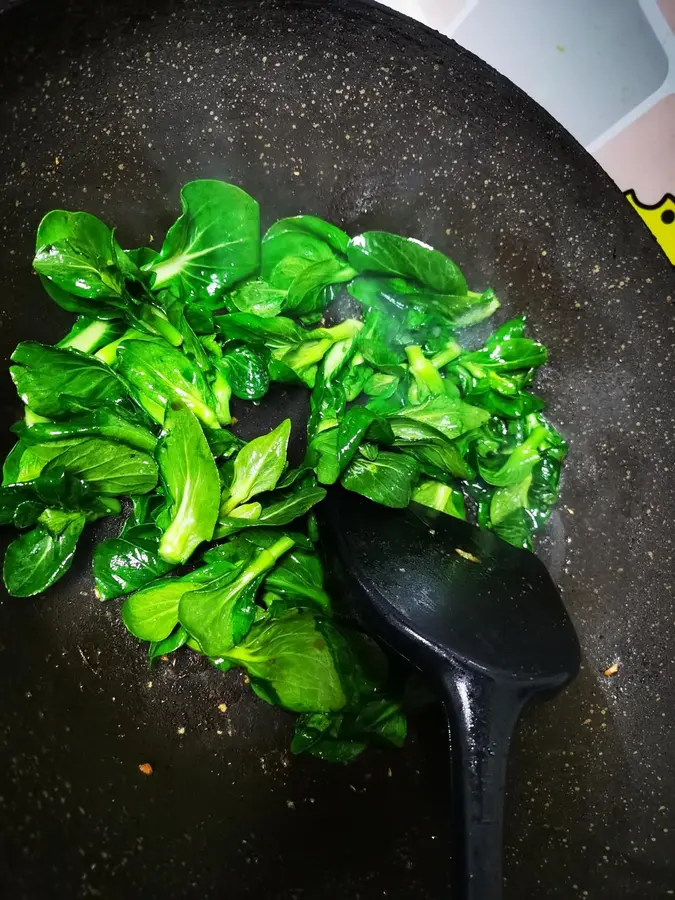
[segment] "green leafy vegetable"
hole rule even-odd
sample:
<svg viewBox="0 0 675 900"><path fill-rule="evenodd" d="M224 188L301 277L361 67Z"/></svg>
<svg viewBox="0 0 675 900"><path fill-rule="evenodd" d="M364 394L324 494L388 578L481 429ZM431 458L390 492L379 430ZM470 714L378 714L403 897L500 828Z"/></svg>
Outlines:
<svg viewBox="0 0 675 900"><path fill-rule="evenodd" d="M160 557L169 563L177 564L186 562L199 544L212 538L217 519L220 502L220 483L217 469L207 442L198 421L188 408L171 406L167 412L164 431L157 454L162 480L171 504L170 511L171 520L160 541L158 551Z"/></svg>
<svg viewBox="0 0 675 900"><path fill-rule="evenodd" d="M181 598L188 593L208 589L221 584L226 584L236 575L236 567L226 560L217 560L199 568L182 577L173 577L159 578L126 599L122 608L122 618L129 631L139 638L157 643L167 639L178 625L179 605Z"/></svg>
<svg viewBox="0 0 675 900"><path fill-rule="evenodd" d="M153 433L147 428L137 423L131 416L127 416L121 411L104 408L98 408L91 411L75 412L65 421L36 423L29 428L20 430L21 441L29 445L80 437L97 436L118 441L136 449L153 454L157 442ZM71 401L70 407L77 408Z"/></svg>
<svg viewBox="0 0 675 900"><path fill-rule="evenodd" d="M345 233L330 223L313 216L302 215L279 220L266 233L262 241L261 274L264 279L279 288L289 289L294 278L308 266L320 262L346 256L349 239ZM295 265L283 267L284 262L289 259L294 261Z"/></svg>
<svg viewBox="0 0 675 900"><path fill-rule="evenodd" d="M126 266L124 255L114 239L113 232L102 222L94 216L85 212L73 213L61 210L56 210L49 213L41 222L38 230L36 255L34 261L35 270L63 291L75 296L91 299L103 297L113 300L122 296L124 286L123 282Z"/></svg>
<svg viewBox="0 0 675 900"><path fill-rule="evenodd" d="M180 622L197 642L204 653L212 658L223 655L243 639L248 632L255 618L255 597L261 578L293 545L293 539L283 536L269 548L260 549L254 558L240 572L236 569L227 575L223 581L183 595L180 599L178 617Z"/></svg>
<svg viewBox="0 0 675 900"><path fill-rule="evenodd" d="M57 419L65 417L72 411L67 400L73 398L90 404L105 403L110 406L124 403L128 398L127 390L115 373L102 363L92 357L73 349L63 350L32 342L24 342L18 345L11 358L16 365L10 367L10 374L22 401L39 415Z"/></svg>
<svg viewBox="0 0 675 900"><path fill-rule="evenodd" d="M117 351L117 361L119 372L131 387L140 404L158 422L162 425L168 403L178 401L190 409L205 426L216 429L219 425L215 409L216 402L212 392L202 373L184 354L160 342L130 340L122 342Z"/></svg>
<svg viewBox="0 0 675 900"><path fill-rule="evenodd" d="M320 561L314 553L294 549L286 555L280 564L267 577L265 581L265 587L280 596L298 601L298 605L307 604L318 607L325 612L330 610L331 603L330 598L323 587L323 573Z"/></svg>
<svg viewBox="0 0 675 900"><path fill-rule="evenodd" d="M291 612L253 626L245 639L222 656L225 660L245 668L257 693L264 699L296 712L332 711L341 709L346 705L347 699L333 653L325 635L332 626L310 612Z"/></svg>
<svg viewBox="0 0 675 900"><path fill-rule="evenodd" d="M190 591L197 590L199 585L178 579L167 578L133 594L125 601L122 612L122 617L125 625L130 632L141 639L156 642L164 640L172 633L178 622L178 610L181 597Z"/></svg>
<svg viewBox="0 0 675 900"><path fill-rule="evenodd" d="M351 239L346 253L350 264L360 273L368 272L413 278L422 285L440 293L455 295L466 295L467 287L465 279L457 265L441 253L415 239L402 237L384 232L368 232Z"/></svg>
<svg viewBox="0 0 675 900"><path fill-rule="evenodd" d="M168 637L156 642L150 642L148 653L149 662L152 663L155 659L160 658L176 651L186 644L190 639L186 630L181 626L177 626L173 632Z"/></svg>
<svg viewBox="0 0 675 900"><path fill-rule="evenodd" d="M238 187L210 179L186 183L181 192L182 214L168 232L158 257L142 268L154 274L153 288L170 287L178 297L208 301L217 307L224 289L248 276L257 268L259 259L259 211L257 202Z"/></svg>
<svg viewBox="0 0 675 900"><path fill-rule="evenodd" d="M0 487L0 524L13 524L18 528L24 528L37 523L42 513L49 508L85 512L88 520L92 521L99 517L119 513L120 507L116 501L100 497L93 486L61 469L57 469L49 474L38 475L34 480Z"/></svg>
<svg viewBox="0 0 675 900"><path fill-rule="evenodd" d="M93 319L83 316L79 316L71 330L62 340L57 343L56 347L60 349L73 349L84 353L93 354L102 347L120 338L124 330L120 323Z"/></svg>
<svg viewBox="0 0 675 900"><path fill-rule="evenodd" d="M239 312L257 315L263 318L278 316L284 308L288 290L276 288L260 279L253 279L240 285L229 293L224 300L230 312Z"/></svg>
<svg viewBox="0 0 675 900"><path fill-rule="evenodd" d="M46 463L42 471L46 474L61 469L80 478L92 486L98 493L108 495L129 495L146 493L156 487L158 475L157 467L153 458L147 454L119 443L95 437L77 439ZM61 443L69 443L56 441L47 446L56 447Z"/></svg>
<svg viewBox="0 0 675 900"><path fill-rule="evenodd" d="M363 495L376 502L389 507L404 508L408 506L411 500L413 488L419 476L420 470L418 463L413 459L403 454L388 452L380 452L374 461L357 457L348 467L342 479L342 485L347 489Z"/></svg>
<svg viewBox="0 0 675 900"><path fill-rule="evenodd" d="M270 381L266 356L260 349L242 346L234 348L223 355L221 365L225 370L227 379L234 395L240 399L251 400L260 400L267 392Z"/></svg>
<svg viewBox="0 0 675 900"><path fill-rule="evenodd" d="M489 289L482 293L467 291L462 294L456 294L443 292L435 293L422 285L400 278L360 275L349 286L350 295L367 307L372 307L392 316L411 311L434 317L456 328L467 327L478 323L488 318L499 308L500 304L493 291Z"/></svg>
<svg viewBox="0 0 675 900"><path fill-rule="evenodd" d="M86 523L85 514L48 509L41 514L36 527L13 541L6 550L3 568L3 579L8 592L16 597L29 597L46 590L70 568L78 540Z"/></svg>
<svg viewBox="0 0 675 900"><path fill-rule="evenodd" d="M255 527L281 527L289 524L305 514L324 499L327 491L317 485L315 479L308 478L286 490L273 493L269 502L261 505L259 514L254 518L245 518L221 515L214 537L221 538L233 534L244 529Z"/></svg>
<svg viewBox="0 0 675 900"><path fill-rule="evenodd" d="M43 592L68 570L85 524L126 511L122 526L93 548L93 575L99 599L123 598L122 619L129 632L148 643L148 662L172 653L199 653L221 672L242 668L259 698L299 714L291 750L345 764L374 744L386 751L404 743L407 725L397 679L390 680L386 656L370 638L349 626L343 598L328 592L321 563L321 534L315 509L329 490L351 490L390 508L422 505L440 514L472 519L518 547L530 548L557 503L567 444L543 414L545 403L530 389L548 350L527 334L523 315L503 323L479 345L477 334L461 330L485 322L501 306L493 289L471 290L458 266L444 254L414 239L379 231L350 236L324 219L303 215L278 220L260 237L258 203L239 187L210 179L186 183L181 193L182 212L160 249L122 249L112 228L89 213L57 210L47 214L38 227L34 267L49 298L79 317L54 347L25 341L13 353L10 373L25 407L22 419L11 427L18 439L5 460L0 491L0 524L19 530L5 554L3 577L10 595L24 598ZM236 430L255 435L245 404L264 404L271 411L309 392L306 453L298 466L289 418L268 433L245 441Z"/></svg>
<svg viewBox="0 0 675 900"><path fill-rule="evenodd" d="M88 213L73 213L57 210L45 216L38 229L34 266L49 296L64 309L95 319L122 319L146 332L160 335L176 346L180 345L181 337L146 290L145 283L133 254L124 253L116 242L113 232L102 222ZM144 261L146 255L136 254L138 261Z"/></svg>
<svg viewBox="0 0 675 900"><path fill-rule="evenodd" d="M139 589L159 577L172 570L173 564L162 559L159 554L159 547L163 532L155 525L149 523L126 528L119 537L107 539L98 544L94 552L93 563L93 571L97 596L102 600L110 600Z"/></svg>
<svg viewBox="0 0 675 900"><path fill-rule="evenodd" d="M428 480L420 483L413 493L412 500L417 503L458 518L466 519L463 495L461 491L444 483Z"/></svg>
<svg viewBox="0 0 675 900"><path fill-rule="evenodd" d="M384 698L368 702L356 712L314 713L301 715L298 719L291 747L292 752L296 754L307 753L332 762L349 763L361 754L371 742L383 745L403 746L407 733L406 718L399 704Z"/></svg>
<svg viewBox="0 0 675 900"><path fill-rule="evenodd" d="M226 516L256 495L274 489L280 479L286 465L286 457L291 425L290 419L286 419L276 428L268 434L252 440L241 449L235 458L233 479L228 492L223 498L221 514Z"/></svg>

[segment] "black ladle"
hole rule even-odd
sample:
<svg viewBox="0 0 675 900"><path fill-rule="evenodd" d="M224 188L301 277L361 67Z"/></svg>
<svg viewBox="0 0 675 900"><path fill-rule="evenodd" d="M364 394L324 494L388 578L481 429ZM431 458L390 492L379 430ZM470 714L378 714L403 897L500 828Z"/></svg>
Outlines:
<svg viewBox="0 0 675 900"><path fill-rule="evenodd" d="M532 553L512 547L494 535L460 520L414 504L407 510L390 510L336 487L321 506L320 523L329 572L339 583L364 628L409 660L435 683L442 694L450 726L455 817L458 900L499 900L502 896L503 813L507 760L512 735L524 706L537 695L550 697L573 679L581 665L578 639L556 587L542 562Z"/></svg>

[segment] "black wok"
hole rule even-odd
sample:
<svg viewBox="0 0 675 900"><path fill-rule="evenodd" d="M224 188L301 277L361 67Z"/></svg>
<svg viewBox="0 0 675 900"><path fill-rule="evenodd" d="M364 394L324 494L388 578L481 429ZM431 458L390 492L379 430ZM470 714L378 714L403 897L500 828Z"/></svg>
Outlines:
<svg viewBox="0 0 675 900"><path fill-rule="evenodd" d="M507 823L507 897L607 900L666 898L675 889L673 706L672 520L675 512L672 272L644 227L592 159L534 103L472 55L409 20L361 2L33 1L0 15L0 334L3 364L20 339L56 340L71 318L48 301L30 271L33 237L40 216L51 207L84 208L119 226L122 244L145 243L174 220L180 183L195 177L218 177L240 184L259 199L266 221L301 211L324 215L352 232L379 226L418 236L452 254L476 285L493 285L504 302L504 314L527 311L537 336L550 346L552 361L539 386L571 446L562 502L541 548L576 622L585 656L583 674L568 692L526 719L515 747ZM450 854L442 728L434 716L422 718L404 752L370 756L346 769L287 755L290 718L252 698L240 680L184 659L148 672L142 650L123 630L116 605L94 600L85 546L70 574L41 599L0 599L0 895L10 900L220 898L439 900L448 895ZM6 452L19 407L8 377L2 379L2 448ZM266 425L300 409L296 397L281 393L265 408ZM621 662L619 676L601 674L614 660ZM141 776L138 764L152 762L155 776Z"/></svg>

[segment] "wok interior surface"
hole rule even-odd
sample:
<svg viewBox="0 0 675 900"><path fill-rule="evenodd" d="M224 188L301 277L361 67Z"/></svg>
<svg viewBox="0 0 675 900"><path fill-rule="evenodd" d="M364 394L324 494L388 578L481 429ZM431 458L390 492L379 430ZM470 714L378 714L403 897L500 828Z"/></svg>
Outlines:
<svg viewBox="0 0 675 900"><path fill-rule="evenodd" d="M3 365L19 340L57 341L72 318L48 300L30 270L35 228L50 208L86 209L116 226L124 247L158 241L178 213L178 187L194 177L216 177L239 184L260 201L264 224L301 211L327 217L352 233L377 227L419 237L454 257L475 287L493 286L504 303L500 316L528 312L533 331L550 349L551 361L537 387L571 446L561 502L541 548L576 623L585 655L581 677L564 695L528 715L516 743L511 771L507 835L507 898L663 898L675 885L672 849L674 775L672 739L674 617L672 613L673 429L673 276L650 236L591 158L536 105L473 56L420 26L374 6L336 2L49 2L38 0L0 16L0 336ZM339 898L436 900L447 895L451 852L443 726L434 715L421 718L404 752L371 755L346 768L288 755L290 717L254 699L237 674L225 676L183 655L148 672L143 651L121 626L117 602L102 604L93 598L88 546L81 548L71 573L40 599L0 599L0 895L14 900L77 898ZM260 431L303 409L297 396L279 391L255 423ZM3 452L21 410L8 376L2 376ZM614 679L601 674L615 660L622 666ZM152 778L138 773L143 761L155 766Z"/></svg>

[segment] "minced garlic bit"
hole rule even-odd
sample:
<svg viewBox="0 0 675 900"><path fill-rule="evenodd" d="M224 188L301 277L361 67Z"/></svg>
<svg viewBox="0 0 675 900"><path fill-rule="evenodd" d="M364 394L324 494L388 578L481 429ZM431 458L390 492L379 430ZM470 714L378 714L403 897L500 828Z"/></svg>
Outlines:
<svg viewBox="0 0 675 900"><path fill-rule="evenodd" d="M226 703L222 703L218 705L218 709L221 713L225 713L227 710L227 705Z"/></svg>
<svg viewBox="0 0 675 900"><path fill-rule="evenodd" d="M475 563L480 564L481 560L470 552L463 550L459 548L455 548L455 551L458 555L467 560Z"/></svg>
<svg viewBox="0 0 675 900"><path fill-rule="evenodd" d="M619 663L615 663L606 668L603 672L604 676L610 677L616 675L619 670Z"/></svg>
<svg viewBox="0 0 675 900"><path fill-rule="evenodd" d="M182 736L183 735L184 735L186 730L185 727L179 727L177 730L177 734Z"/></svg>
<svg viewBox="0 0 675 900"><path fill-rule="evenodd" d="M138 768L141 773L147 776L152 775L154 771L153 766L149 763L146 762L139 765Z"/></svg>

